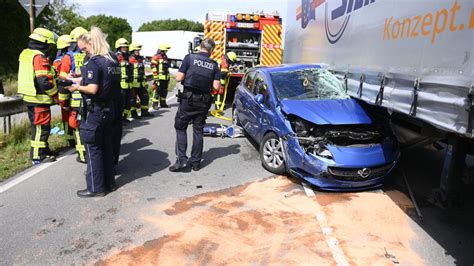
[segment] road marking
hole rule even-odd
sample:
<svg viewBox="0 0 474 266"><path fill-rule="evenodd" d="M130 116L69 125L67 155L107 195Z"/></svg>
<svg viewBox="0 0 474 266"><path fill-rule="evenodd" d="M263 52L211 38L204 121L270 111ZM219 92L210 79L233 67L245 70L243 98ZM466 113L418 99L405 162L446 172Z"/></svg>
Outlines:
<svg viewBox="0 0 474 266"><path fill-rule="evenodd" d="M174 95L166 99L167 102L177 97L175 96L177 95Z"/></svg>
<svg viewBox="0 0 474 266"><path fill-rule="evenodd" d="M0 193L2 193L26 180L42 171L47 168L61 161L62 160L75 152L75 149L71 149L59 157L55 162L47 163L42 164L35 168L3 185L1 186L0 187Z"/></svg>
<svg viewBox="0 0 474 266"><path fill-rule="evenodd" d="M74 153L76 151L73 149L69 151L68 151L59 157L55 162L47 163L40 165L32 170L16 178L1 186L0 187L0 193L2 193L15 186L35 175L53 165L59 162L68 156ZM172 100L177 97L174 95L166 99L167 102Z"/></svg>
<svg viewBox="0 0 474 266"><path fill-rule="evenodd" d="M305 193L307 197L314 197L315 195L314 191L305 183L303 182L301 183L304 189Z"/></svg>
<svg viewBox="0 0 474 266"><path fill-rule="evenodd" d="M315 216L318 221L321 229L328 245L331 251L333 257L336 262L336 265L340 266L344 266L349 265L348 261L344 253L340 247L339 245L339 241L332 235L333 230L327 223L326 214L322 211L321 211Z"/></svg>

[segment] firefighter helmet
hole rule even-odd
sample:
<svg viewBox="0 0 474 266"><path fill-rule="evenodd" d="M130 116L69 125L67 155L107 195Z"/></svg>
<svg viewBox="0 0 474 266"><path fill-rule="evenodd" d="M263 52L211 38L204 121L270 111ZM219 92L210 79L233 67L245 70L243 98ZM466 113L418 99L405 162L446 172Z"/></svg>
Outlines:
<svg viewBox="0 0 474 266"><path fill-rule="evenodd" d="M232 62L236 62L237 58L237 56L235 52L228 52L227 54L227 58Z"/></svg>
<svg viewBox="0 0 474 266"><path fill-rule="evenodd" d="M61 50L62 49L68 47L72 41L72 37L71 39L70 35L62 35L58 37L57 42L57 49Z"/></svg>
<svg viewBox="0 0 474 266"><path fill-rule="evenodd" d="M82 27L77 27L73 29L70 33L71 38L73 42L77 41L78 38L82 35L88 33L88 31Z"/></svg>
<svg viewBox="0 0 474 266"><path fill-rule="evenodd" d="M131 43L129 49L131 51L138 50L139 52L142 48L142 45L137 43Z"/></svg>
<svg viewBox="0 0 474 266"><path fill-rule="evenodd" d="M124 38L119 38L115 43L115 48L117 49L121 47L127 47L129 46L129 42Z"/></svg>
<svg viewBox="0 0 474 266"><path fill-rule="evenodd" d="M55 44L58 36L53 32L44 28L36 28L29 37L31 39L38 41L42 43L51 44Z"/></svg>
<svg viewBox="0 0 474 266"><path fill-rule="evenodd" d="M166 52L172 47L167 43L161 43L159 46L159 50L164 51L162 52Z"/></svg>

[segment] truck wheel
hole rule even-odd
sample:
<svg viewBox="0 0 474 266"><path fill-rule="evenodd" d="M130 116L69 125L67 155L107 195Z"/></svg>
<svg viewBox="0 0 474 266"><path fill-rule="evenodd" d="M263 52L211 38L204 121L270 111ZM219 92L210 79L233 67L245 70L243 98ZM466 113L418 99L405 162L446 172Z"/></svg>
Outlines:
<svg viewBox="0 0 474 266"><path fill-rule="evenodd" d="M283 153L283 144L275 133L271 132L266 134L260 144L260 150L259 148L260 157L262 164L264 168L272 173L281 175L286 173L286 171Z"/></svg>

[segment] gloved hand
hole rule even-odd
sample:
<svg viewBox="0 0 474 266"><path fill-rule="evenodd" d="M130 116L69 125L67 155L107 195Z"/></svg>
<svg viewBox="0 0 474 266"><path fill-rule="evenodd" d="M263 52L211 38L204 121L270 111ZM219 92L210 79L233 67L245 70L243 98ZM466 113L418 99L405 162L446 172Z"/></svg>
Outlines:
<svg viewBox="0 0 474 266"><path fill-rule="evenodd" d="M224 88L225 90L224 86L220 86L220 87L217 94L223 95L224 93Z"/></svg>

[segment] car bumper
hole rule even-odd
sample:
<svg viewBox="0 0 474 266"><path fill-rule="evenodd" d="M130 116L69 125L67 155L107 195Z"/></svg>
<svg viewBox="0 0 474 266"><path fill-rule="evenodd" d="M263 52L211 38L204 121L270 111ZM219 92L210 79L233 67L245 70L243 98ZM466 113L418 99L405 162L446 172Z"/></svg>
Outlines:
<svg viewBox="0 0 474 266"><path fill-rule="evenodd" d="M328 160L321 159L315 156L307 154L301 147L295 139L290 138L286 141L284 141L286 166L289 173L297 178L301 178L323 190L334 191L353 191L371 189L381 187L385 179L391 172L395 166L398 159L398 154L391 160L378 161L376 165L338 165ZM367 175L361 175L363 170L371 173Z"/></svg>

